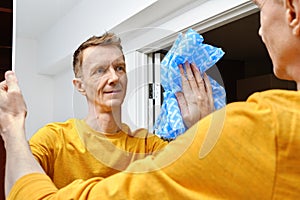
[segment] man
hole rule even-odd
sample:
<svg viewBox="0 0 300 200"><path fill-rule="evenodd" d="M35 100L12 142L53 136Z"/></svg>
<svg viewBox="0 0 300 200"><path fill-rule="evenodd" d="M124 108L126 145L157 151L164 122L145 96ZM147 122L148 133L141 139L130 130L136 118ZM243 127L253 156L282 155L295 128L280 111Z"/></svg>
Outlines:
<svg viewBox="0 0 300 200"><path fill-rule="evenodd" d="M73 66L75 77L73 81L74 86L80 93L86 97L88 108L88 115L83 119L77 119L73 118L64 122L48 124L42 128L31 138L30 143L31 151L43 168L48 176L52 179L57 188L62 188L77 179L81 179L85 180L94 177L99 177L106 178L120 171L125 170L130 163L134 161L156 153L164 148L167 143L155 135L148 133L146 129L139 129L132 132L126 124L122 123L121 107L126 94L127 83L126 66L120 39L114 33L106 33L98 37L94 36L82 43L74 53ZM185 105L185 98L195 106L184 118L185 122L189 127L205 115L211 112L213 108L212 102L211 87L206 75L203 81L197 68L192 64L185 63L188 75L194 79L188 82L182 70L184 88L183 93L178 93L178 100L184 112L188 110ZM197 101L196 96L202 96L204 102Z"/></svg>
<svg viewBox="0 0 300 200"><path fill-rule="evenodd" d="M11 71L6 76L6 81L1 92L0 112L1 134L4 140L7 153L6 177L7 191L12 190L8 199L155 199L298 199L300 195L300 133L300 91L272 90L254 94L245 102L232 103L222 110L217 111L203 119L174 141L167 145L164 151L155 156L150 156L145 159L136 161L129 165L126 172L120 172L102 181L97 177L84 181L78 180L60 190L55 187L32 157L24 138L24 124L26 109L15 78ZM298 90L300 89L300 0L256 0L255 2L261 10L261 25L259 33L268 50L274 65L274 71L277 77L296 81ZM173 154L183 143L191 141L191 146L179 157L171 163L165 164L174 158ZM219 138L215 143L209 143L210 151L204 148L211 139ZM216 128L222 121L224 126Z"/></svg>

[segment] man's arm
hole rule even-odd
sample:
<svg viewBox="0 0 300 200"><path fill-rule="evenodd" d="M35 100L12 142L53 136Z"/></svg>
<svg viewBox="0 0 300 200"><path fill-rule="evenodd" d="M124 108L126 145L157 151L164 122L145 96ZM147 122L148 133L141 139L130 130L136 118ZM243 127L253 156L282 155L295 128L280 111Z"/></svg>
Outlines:
<svg viewBox="0 0 300 200"><path fill-rule="evenodd" d="M25 119L27 111L26 106L19 88L15 74L11 71L7 71L5 75L6 81L1 82L0 85L0 132L3 139L6 151L6 157L10 159L6 160L5 192L7 196L11 188L19 178L27 174L36 172L40 173L44 173L43 170L33 157L32 155L25 137Z"/></svg>
<svg viewBox="0 0 300 200"><path fill-rule="evenodd" d="M276 161L275 134L261 134L268 130L275 130L276 124L267 122L273 121L272 107L262 103L266 102L255 98L251 103L239 103L225 108L217 111L202 120L177 139L169 144L161 153L154 157L150 155L145 159L134 162L124 172L118 173L103 180L93 178L86 181L77 180L61 190L57 190L50 179L45 174L32 155L24 136L24 122L26 114L26 107L13 72L9 72L5 74L6 82L1 83L0 97L0 132L5 144L7 152L6 177L6 195L11 190L8 199L131 199L211 199L215 198L238 199L251 198L256 199L272 197ZM261 133L253 135L259 129ZM256 102L262 102L259 106ZM189 144L187 146L181 144Z"/></svg>
<svg viewBox="0 0 300 200"><path fill-rule="evenodd" d="M170 143L161 153L154 157L150 156L144 159L133 162L126 170L104 179L94 178L85 181L77 180L64 188L57 190L47 176L42 174L29 174L20 178L13 188L9 198L14 200L23 199L58 199L106 199L110 200L119 199L145 199L149 200L172 199L246 199L250 197L254 199L270 199L272 195L275 169L275 134L258 134L254 136L253 132L256 128L260 130L269 130L274 124L264 123L272 118L268 109L262 110L257 114L257 118L251 116L257 105L242 104L234 109L225 113L231 115L238 111L242 114L227 122L224 128L221 123L224 119L225 109L221 109L210 115L191 128L187 132ZM244 121L240 123L245 107L249 110ZM211 151L207 152L205 140L209 140L207 145L213 145ZM210 142L214 137L219 138L214 145ZM243 129L245 125L254 129ZM227 129L219 135L223 128ZM183 144L189 144L187 149ZM184 152L182 155L177 152Z"/></svg>

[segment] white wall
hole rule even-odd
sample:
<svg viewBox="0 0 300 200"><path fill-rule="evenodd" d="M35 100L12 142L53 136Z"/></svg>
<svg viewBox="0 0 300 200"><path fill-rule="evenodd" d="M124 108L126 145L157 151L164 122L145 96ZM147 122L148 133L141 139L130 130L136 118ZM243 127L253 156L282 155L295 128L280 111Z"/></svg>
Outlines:
<svg viewBox="0 0 300 200"><path fill-rule="evenodd" d="M74 105L73 103L74 93L72 81L73 77L73 73L72 68L70 63L70 65L69 70L65 71L54 76L54 89L55 87L54 94L54 112L53 119L56 121L64 121L70 118L74 117ZM86 107L85 102L85 100L83 103L85 108Z"/></svg>
<svg viewBox="0 0 300 200"><path fill-rule="evenodd" d="M26 122L27 138L30 138L33 133L44 124L50 122L53 118L53 112L54 108L53 101L54 87L54 83L52 77L43 75L39 75L37 72L37 44L35 40L29 39L22 39L18 38L16 42L16 52L17 56L15 61L16 67L15 67L17 76L18 76L20 86L27 104L28 113Z"/></svg>
<svg viewBox="0 0 300 200"><path fill-rule="evenodd" d="M119 0L102 1L96 0L88 0L86 1L81 1L52 27L46 32L37 38L40 42L38 63L40 64L40 72L47 74L55 74L60 72L65 66L57 65L61 60L68 56L72 56L75 49L77 49L78 45L93 35L100 35L106 31L110 30L114 27L146 8L158 0L125 0L127 1Z"/></svg>

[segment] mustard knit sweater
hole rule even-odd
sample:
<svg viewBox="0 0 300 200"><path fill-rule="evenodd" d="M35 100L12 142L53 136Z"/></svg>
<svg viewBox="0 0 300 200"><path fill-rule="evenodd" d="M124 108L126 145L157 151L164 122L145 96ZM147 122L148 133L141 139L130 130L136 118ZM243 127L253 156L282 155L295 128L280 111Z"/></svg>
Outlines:
<svg viewBox="0 0 300 200"><path fill-rule="evenodd" d="M142 160L135 161L123 172L118 173L103 180L97 177L84 181L78 180L61 190L57 189L46 175L38 174L30 174L20 178L11 191L9 199L97 199L119 200L124 199L138 199L157 200L170 199L174 200L199 199L299 199L300 193L300 92L276 90L253 94L246 102L231 103L222 110L217 111L203 119L184 134L173 141L160 153L156 156L149 156Z"/></svg>

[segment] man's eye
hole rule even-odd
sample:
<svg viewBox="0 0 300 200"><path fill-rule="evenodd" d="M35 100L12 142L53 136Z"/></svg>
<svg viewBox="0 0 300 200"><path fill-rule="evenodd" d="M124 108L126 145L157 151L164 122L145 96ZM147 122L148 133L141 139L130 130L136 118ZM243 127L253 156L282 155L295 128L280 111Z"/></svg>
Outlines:
<svg viewBox="0 0 300 200"><path fill-rule="evenodd" d="M116 69L116 71L125 71L125 67L123 66L117 66Z"/></svg>
<svg viewBox="0 0 300 200"><path fill-rule="evenodd" d="M105 70L106 69L101 68L97 69L97 73L101 73L100 74L105 72Z"/></svg>

